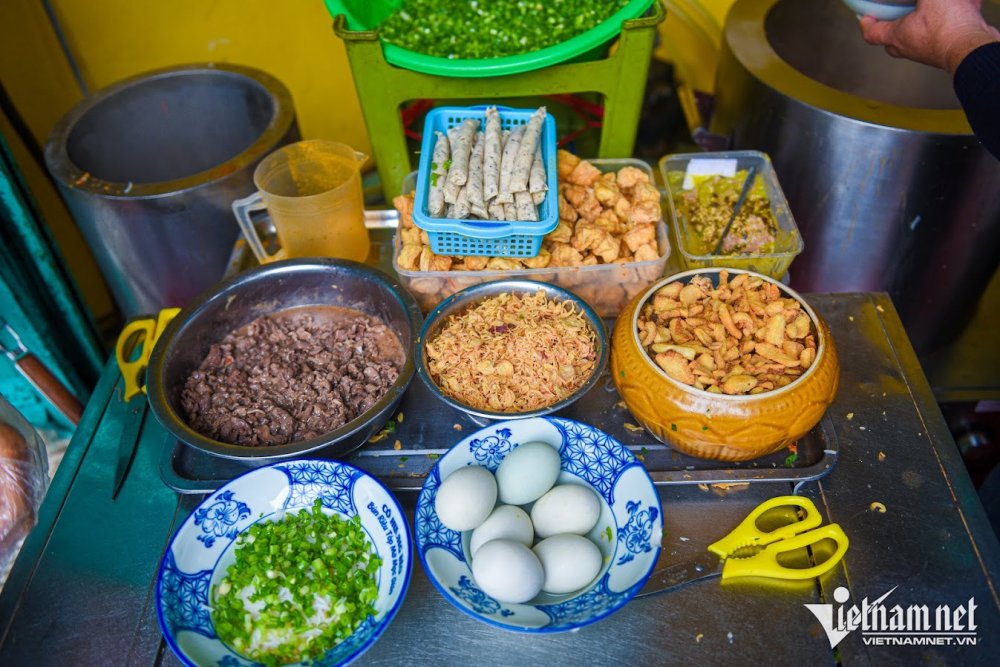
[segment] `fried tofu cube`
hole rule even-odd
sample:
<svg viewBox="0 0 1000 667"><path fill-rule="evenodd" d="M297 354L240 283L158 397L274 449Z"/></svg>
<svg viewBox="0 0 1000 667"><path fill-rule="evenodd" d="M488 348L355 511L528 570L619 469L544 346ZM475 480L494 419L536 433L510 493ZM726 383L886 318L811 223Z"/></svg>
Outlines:
<svg viewBox="0 0 1000 667"><path fill-rule="evenodd" d="M419 266L418 262L423 248L418 244L404 244L401 248L397 260L398 267L408 270L418 270Z"/></svg>
<svg viewBox="0 0 1000 667"><path fill-rule="evenodd" d="M579 157L565 150L560 149L557 153L557 171L559 180L567 180L569 176L581 161Z"/></svg>
<svg viewBox="0 0 1000 667"><path fill-rule="evenodd" d="M572 184L584 186L592 186L601 178L602 172L586 160L581 160L575 167L565 180Z"/></svg>
<svg viewBox="0 0 1000 667"><path fill-rule="evenodd" d="M623 235L623 240L634 253L642 246L648 243L655 242L656 234L654 224L638 224L632 229Z"/></svg>
<svg viewBox="0 0 1000 667"><path fill-rule="evenodd" d="M553 243L550 250L551 256L550 266L580 266L583 262L583 255L573 247L567 243Z"/></svg>

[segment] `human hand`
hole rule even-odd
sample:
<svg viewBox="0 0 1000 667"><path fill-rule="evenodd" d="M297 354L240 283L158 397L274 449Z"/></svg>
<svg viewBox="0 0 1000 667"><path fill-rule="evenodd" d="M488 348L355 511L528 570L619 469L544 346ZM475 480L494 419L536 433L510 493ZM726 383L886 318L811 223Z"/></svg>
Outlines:
<svg viewBox="0 0 1000 667"><path fill-rule="evenodd" d="M1000 32L986 23L981 14L982 0L917 0L917 7L913 12L895 21L879 21L869 16L862 17L861 28L864 39L871 44L884 46L891 56L905 58L943 69L951 75L971 51L987 43L1000 40Z"/></svg>

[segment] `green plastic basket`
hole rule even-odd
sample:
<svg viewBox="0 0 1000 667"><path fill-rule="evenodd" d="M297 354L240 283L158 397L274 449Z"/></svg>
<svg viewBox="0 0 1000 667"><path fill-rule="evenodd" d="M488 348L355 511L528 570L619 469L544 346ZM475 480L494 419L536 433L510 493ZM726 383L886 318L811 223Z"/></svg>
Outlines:
<svg viewBox="0 0 1000 667"><path fill-rule="evenodd" d="M599 51L606 43L618 35L623 21L639 17L655 0L631 0L627 5L599 25L562 43L527 53L490 59L450 59L422 54L387 43L383 43L384 56L387 62L399 67L423 73L456 78L477 78L510 75L529 71L564 62ZM401 5L402 0L323 0L331 16L344 15L349 29L356 31L372 31Z"/></svg>

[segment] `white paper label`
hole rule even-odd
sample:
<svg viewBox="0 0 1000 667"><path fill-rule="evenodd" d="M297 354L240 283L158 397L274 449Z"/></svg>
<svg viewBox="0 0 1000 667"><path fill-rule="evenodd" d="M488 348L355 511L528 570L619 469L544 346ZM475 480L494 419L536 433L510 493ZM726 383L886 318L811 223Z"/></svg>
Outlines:
<svg viewBox="0 0 1000 667"><path fill-rule="evenodd" d="M690 159L688 163L682 187L685 191L694 188L694 176L708 176L717 175L730 178L735 176L737 172L737 159L700 158Z"/></svg>

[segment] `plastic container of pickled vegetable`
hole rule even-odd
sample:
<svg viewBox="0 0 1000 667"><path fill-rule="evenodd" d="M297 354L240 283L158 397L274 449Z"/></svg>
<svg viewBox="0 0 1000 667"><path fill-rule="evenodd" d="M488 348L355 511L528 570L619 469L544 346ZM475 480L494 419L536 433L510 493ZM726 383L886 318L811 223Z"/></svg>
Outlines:
<svg viewBox="0 0 1000 667"><path fill-rule="evenodd" d="M666 191L667 204L677 241L679 262L684 270L711 267L729 267L755 271L780 280L786 275L793 260L805 247L768 155L757 151L729 151L704 153L667 155L660 159L659 167ZM756 167L755 183L737 215L722 251L716 255L715 247L738 199L744 181L751 167ZM695 175L685 184L685 178L692 160L723 161L731 170Z"/></svg>
<svg viewBox="0 0 1000 667"><path fill-rule="evenodd" d="M659 257L645 261L578 266L548 267L536 269L461 271L423 271L404 269L397 263L401 246L398 232L393 238L393 267L403 287L411 293L425 313L437 306L443 299L460 290L476 284L502 279L520 279L541 281L564 287L586 301L602 317L616 317L628 302L664 274L671 250L666 224L662 218L655 224ZM604 173L631 166L643 169L653 181L653 169L643 160L627 158L623 159L588 159L588 161ZM403 181L403 192L413 192L417 182L417 172L412 172Z"/></svg>

